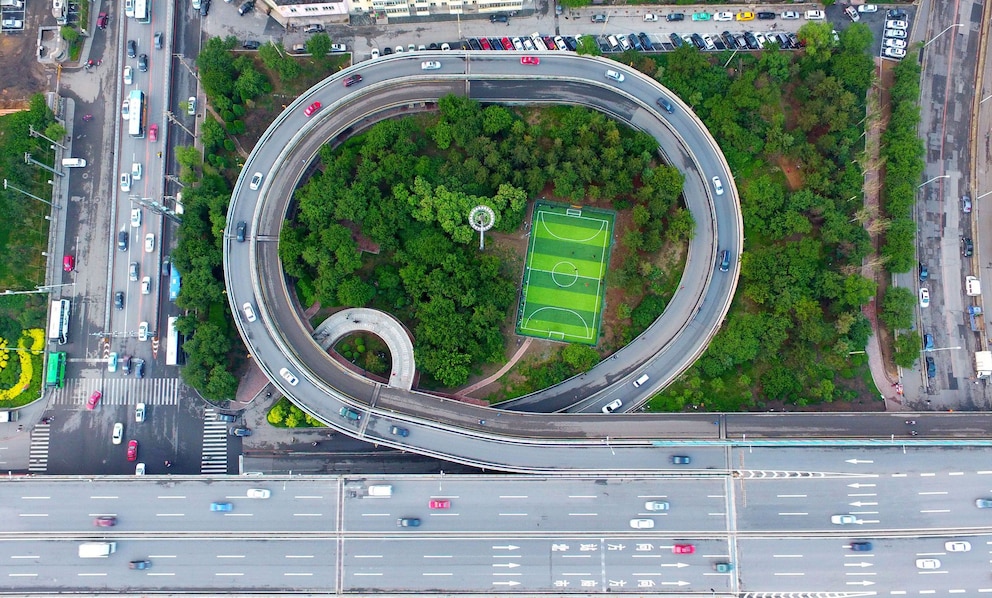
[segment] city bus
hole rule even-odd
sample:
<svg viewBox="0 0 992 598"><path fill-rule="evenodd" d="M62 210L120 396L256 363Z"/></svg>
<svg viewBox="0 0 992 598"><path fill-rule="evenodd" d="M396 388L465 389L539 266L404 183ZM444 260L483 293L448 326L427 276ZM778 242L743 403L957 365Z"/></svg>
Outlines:
<svg viewBox="0 0 992 598"><path fill-rule="evenodd" d="M167 323L166 354L166 365L178 365L179 334L176 329L175 324L177 317L169 317Z"/></svg>
<svg viewBox="0 0 992 598"><path fill-rule="evenodd" d="M177 299L181 289L181 276L174 262L171 266L169 292L169 301L175 302Z"/></svg>
<svg viewBox="0 0 992 598"><path fill-rule="evenodd" d="M48 331L48 336L49 340L56 341L60 344L66 344L68 339L70 314L71 314L71 303L67 300L52 301Z"/></svg>
<svg viewBox="0 0 992 598"><path fill-rule="evenodd" d="M47 387L64 387L66 360L67 353L63 352L49 352L48 357L47 371L45 383Z"/></svg>
<svg viewBox="0 0 992 598"><path fill-rule="evenodd" d="M139 23L150 23L151 19L150 14L150 0L135 0L134 17Z"/></svg>
<svg viewBox="0 0 992 598"><path fill-rule="evenodd" d="M129 118L129 134L133 137L142 139L145 135L145 124L147 113L147 107L144 94L141 90L132 90L129 95L129 104L128 108Z"/></svg>

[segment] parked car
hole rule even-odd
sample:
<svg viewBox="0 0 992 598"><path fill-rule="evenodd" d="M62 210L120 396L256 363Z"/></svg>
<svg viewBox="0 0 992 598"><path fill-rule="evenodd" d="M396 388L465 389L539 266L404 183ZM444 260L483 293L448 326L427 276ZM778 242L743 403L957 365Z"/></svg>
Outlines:
<svg viewBox="0 0 992 598"><path fill-rule="evenodd" d="M252 435L252 430L248 428L244 427L238 427L230 429L229 434L236 437L248 437Z"/></svg>
<svg viewBox="0 0 992 598"><path fill-rule="evenodd" d="M886 47L882 49L882 56L888 58L900 59L905 58L906 54L906 50L897 48Z"/></svg>
<svg viewBox="0 0 992 598"><path fill-rule="evenodd" d="M965 237L963 240L963 257L970 257L973 255L974 247L973 240L969 237Z"/></svg>
<svg viewBox="0 0 992 598"><path fill-rule="evenodd" d="M932 379L936 378L936 368L935 361L933 357L927 356L925 359L925 363L926 371L928 379Z"/></svg>
<svg viewBox="0 0 992 598"><path fill-rule="evenodd" d="M107 29L109 22L109 18L108 13L104 12L100 12L98 16L97 23L98 28L102 30Z"/></svg>
<svg viewBox="0 0 992 598"><path fill-rule="evenodd" d="M128 442L127 449L127 461L131 462L136 461L138 449L138 441L133 439Z"/></svg>
<svg viewBox="0 0 992 598"><path fill-rule="evenodd" d="M930 301L929 292L927 288L923 287L919 289L919 297L920 307L923 308L929 307Z"/></svg>
<svg viewBox="0 0 992 598"><path fill-rule="evenodd" d="M66 272L72 272L75 267L75 258L71 255L66 255L63 259L63 270Z"/></svg>

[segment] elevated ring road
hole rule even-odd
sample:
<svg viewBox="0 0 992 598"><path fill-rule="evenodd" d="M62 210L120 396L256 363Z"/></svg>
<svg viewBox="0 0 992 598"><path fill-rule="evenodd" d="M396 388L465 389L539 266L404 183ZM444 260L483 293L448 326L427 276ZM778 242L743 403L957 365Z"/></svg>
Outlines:
<svg viewBox="0 0 992 598"><path fill-rule="evenodd" d="M539 68L520 65L518 53L446 53L399 56L363 63L331 77L299 97L269 128L246 162L232 198L224 247L226 285L239 328L253 355L271 380L310 414L354 436L479 466L521 471L578 471L617 470L616 451L646 450L641 457L622 461L634 472L658 469L658 456L650 441L657 438L717 438L720 431L709 414L672 419L659 416L580 417L492 411L418 392L390 388L359 377L338 366L311 337L312 331L299 319L283 276L277 240L295 188L324 144L403 110L423 108L450 92L489 102L578 104L595 108L655 136L667 151L669 161L686 174L684 194L697 223L681 287L664 315L639 339L585 376L598 387L570 388L566 383L545 391L555 400L574 405L581 397L580 408L594 410L619 395L628 409L649 397L652 390L690 366L726 315L736 282L742 239L741 219L735 188L724 158L698 118L655 82L610 61L568 54L545 55ZM732 272L714 275L717 248L729 248L735 257ZM413 431L401 444L388 434L388 426L398 420ZM678 105L675 115L660 115L653 104L662 94ZM344 405L359 409L365 417L353 425L336 416ZM237 221L249 222L248 243L238 243L232 236ZM726 192L712 203L710 177L721 176ZM651 375L652 384L635 391L628 382L643 372ZM250 324L240 316L245 302L254 304L259 320ZM627 81L617 85L604 77L607 68L622 69ZM310 120L302 114L302 107L319 100L325 107ZM432 58L442 61L441 71L421 71L419 61ZM359 71L365 80L354 88L343 88L342 79ZM256 172L264 173L262 187L252 192L245 182ZM300 381L293 386L278 373L285 367ZM600 456L592 459L580 456L584 452Z"/></svg>

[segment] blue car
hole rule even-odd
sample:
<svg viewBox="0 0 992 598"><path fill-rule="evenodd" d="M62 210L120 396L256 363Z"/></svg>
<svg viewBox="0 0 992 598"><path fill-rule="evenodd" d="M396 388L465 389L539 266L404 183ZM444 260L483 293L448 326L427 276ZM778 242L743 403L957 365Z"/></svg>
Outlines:
<svg viewBox="0 0 992 598"><path fill-rule="evenodd" d="M691 459L689 456L681 455L673 455L671 458L672 463L678 465L687 465L691 463Z"/></svg>
<svg viewBox="0 0 992 598"><path fill-rule="evenodd" d="M213 512L229 512L233 510L233 504L226 502L212 502L209 509Z"/></svg>
<svg viewBox="0 0 992 598"><path fill-rule="evenodd" d="M924 351L934 351L934 342L932 334L924 334Z"/></svg>
<svg viewBox="0 0 992 598"><path fill-rule="evenodd" d="M871 542L864 541L851 542L850 549L853 551L872 551L873 547Z"/></svg>

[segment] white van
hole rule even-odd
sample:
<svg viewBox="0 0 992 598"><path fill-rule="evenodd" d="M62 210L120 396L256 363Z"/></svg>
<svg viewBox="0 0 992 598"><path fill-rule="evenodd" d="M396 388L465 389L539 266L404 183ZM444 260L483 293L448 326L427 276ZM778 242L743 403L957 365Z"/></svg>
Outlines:
<svg viewBox="0 0 992 598"><path fill-rule="evenodd" d="M632 383L634 387L639 387L641 386L649 380L649 376L650 375L644 374L637 379Z"/></svg>
<svg viewBox="0 0 992 598"><path fill-rule="evenodd" d="M6 8L10 8L19 9L23 8L23 0L0 0L0 7Z"/></svg>
<svg viewBox="0 0 992 598"><path fill-rule="evenodd" d="M386 498L391 497L392 493L392 485L370 485L368 488L368 496L381 497Z"/></svg>
<svg viewBox="0 0 992 598"><path fill-rule="evenodd" d="M80 167L86 167L87 163L85 159L79 158L66 158L62 160L62 166L67 168Z"/></svg>

